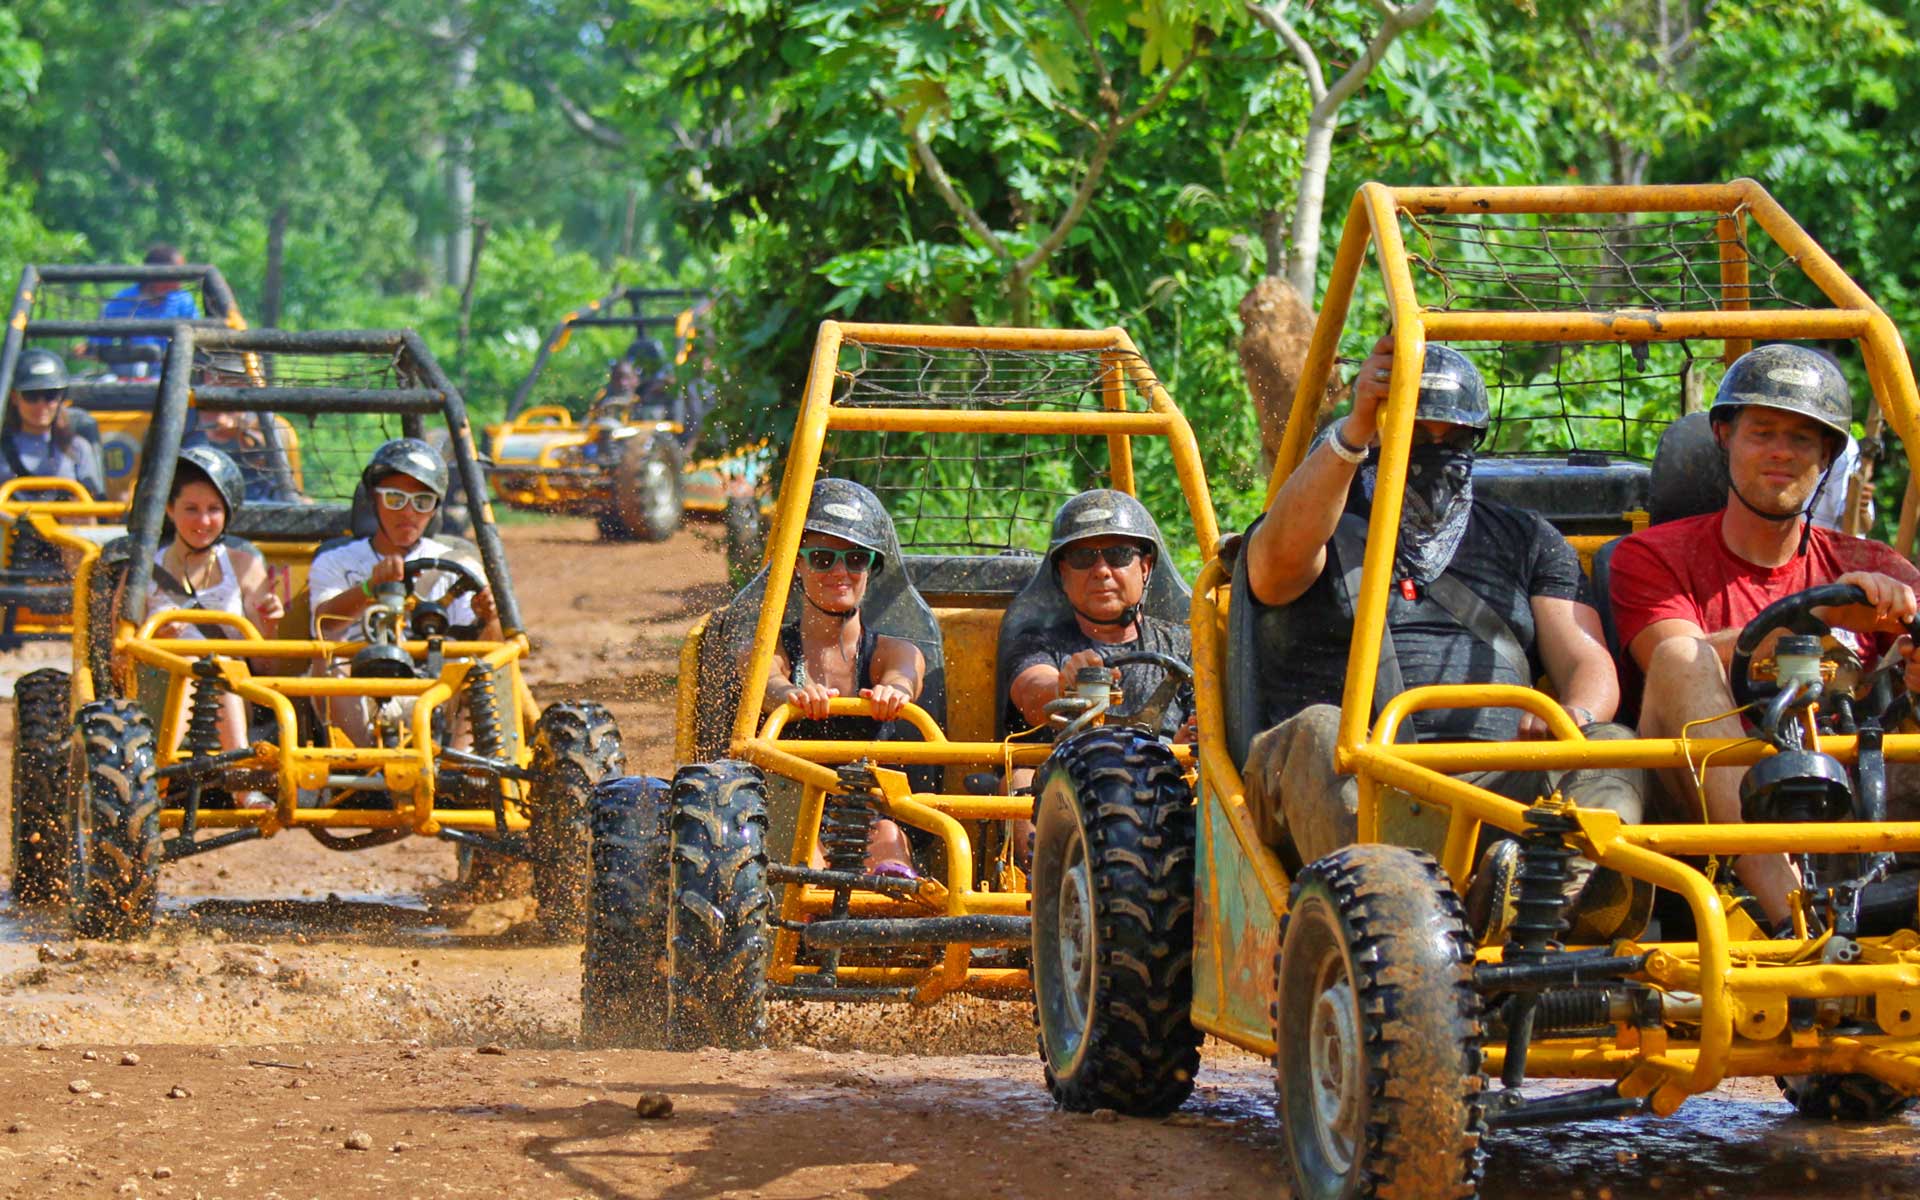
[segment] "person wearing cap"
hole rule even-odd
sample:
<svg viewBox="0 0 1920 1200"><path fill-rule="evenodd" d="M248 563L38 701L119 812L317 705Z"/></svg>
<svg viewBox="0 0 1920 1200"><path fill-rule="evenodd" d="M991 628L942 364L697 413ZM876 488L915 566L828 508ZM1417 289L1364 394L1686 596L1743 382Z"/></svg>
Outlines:
<svg viewBox="0 0 1920 1200"><path fill-rule="evenodd" d="M801 536L795 570L803 601L797 621L781 627L763 701L763 711L770 712L784 704L796 707L805 718L787 725L786 736L811 740L868 741L878 738L881 724L897 718L905 705L919 697L925 678L925 655L909 641L877 634L862 622L861 609L872 576L890 567L885 560L888 518L874 493L852 481L828 478L816 481ZM883 819L874 821L868 840L867 868L877 873L914 877L909 844L897 823ZM857 696L870 701L871 716L828 715L833 698Z"/></svg>
<svg viewBox="0 0 1920 1200"><path fill-rule="evenodd" d="M1138 610L1153 572L1160 565L1157 526L1134 496L1113 489L1095 489L1070 497L1055 515L1045 568L1052 572L1071 613L1068 619L1024 633L1008 652L1012 664L1009 697L1023 720L1044 733L1050 729L1046 705L1070 693L1080 668L1104 665L1106 658L1133 652L1158 652L1190 663L1191 639L1189 629ZM1120 667L1122 700L1114 715L1120 720L1153 695L1166 672L1148 663ZM1191 698L1188 692L1167 712L1162 731L1192 738L1185 725L1191 714Z"/></svg>
<svg viewBox="0 0 1920 1200"><path fill-rule="evenodd" d="M200 314L196 298L179 279L143 281L126 286L103 303L99 316L104 320L196 320ZM164 335L144 334L122 338L90 337L84 345L85 355L111 362L125 353L116 354L116 347L152 347L155 354L163 353L168 340ZM166 243L155 243L149 247L143 259L145 266L184 266L184 257L178 249ZM118 372L132 378L151 378L159 374L158 362L138 361L121 364Z"/></svg>
<svg viewBox="0 0 1920 1200"><path fill-rule="evenodd" d="M373 453L361 479L375 514L376 528L371 536L355 539L316 555L308 573L315 637L338 641L363 641L367 635L361 617L374 600L378 585L403 580L408 560L459 556L454 546L427 535L446 495L450 476L445 462L429 443L413 437L387 441ZM448 605L448 618L458 637L498 641L501 633L495 599L489 587L456 598ZM360 698L330 701L329 719L360 745L366 741L367 723ZM422 600L437 601L454 583L449 576L428 573L415 582L415 594Z"/></svg>
<svg viewBox="0 0 1920 1200"><path fill-rule="evenodd" d="M1835 533L1809 520L1809 514L1836 474L1835 465L1851 426L1852 402L1845 378L1831 358L1804 347L1780 344L1757 347L1729 366L1708 413L1730 480L1723 509L1650 527L1624 540L1613 555L1609 590L1620 641L1645 678L1639 728L1646 737L1744 737L1728 674L1733 646L1744 626L1772 601L1826 583L1855 583L1866 593L1867 603L1815 611L1868 661L1894 647L1903 622L1914 616L1920 572L1885 544ZM1772 923L1785 923L1798 877L1784 854L1748 854L1734 860L1735 872ZM1741 821L1740 767L1708 767L1703 781L1704 818L1715 825ZM1662 798L1680 820L1702 817L1693 786L1684 772L1663 773ZM1917 819L1920 807L1895 780L1888 799L1893 819ZM1910 645L1901 641L1907 689L1920 691L1920 673Z"/></svg>
<svg viewBox="0 0 1920 1200"><path fill-rule="evenodd" d="M168 610L195 610L228 613L250 619L271 636L272 623L284 615L284 605L272 586L265 560L257 552L231 545L225 534L244 502L240 470L226 455L206 447L190 447L180 453L164 510L173 538L156 553L143 619ZM220 698L219 737L222 751L247 745L245 706L238 695L225 691ZM175 621L156 630L158 637L188 639L237 637L239 630L211 623ZM272 799L252 790L235 798L244 807L272 807ZM178 702L184 708L188 695L183 689Z"/></svg>
<svg viewBox="0 0 1920 1200"><path fill-rule="evenodd" d="M1577 554L1542 517L1473 494L1474 452L1492 416L1484 382L1468 358L1446 346L1429 345L1421 370L1373 713L1400 690L1434 684L1533 684L1544 673L1564 710L1592 738L1631 738L1631 731L1611 721L1620 700L1617 677ZM1258 639L1260 727L1246 763L1247 801L1263 837L1296 868L1357 839L1358 783L1336 769L1335 753L1362 558L1379 454L1376 436L1393 366L1393 339L1383 336L1359 368L1350 414L1330 426L1248 533L1242 553ZM1582 806L1611 808L1630 824L1641 820L1646 783L1643 771L1479 772L1464 778L1523 803L1558 789ZM1401 734L1423 741L1506 741L1545 733L1538 719L1509 706L1420 711ZM1516 842L1490 839L1468 903L1470 923L1480 938L1495 937L1511 914L1511 894L1497 895L1492 884L1511 878ZM1595 874L1591 863L1576 859L1568 899L1576 899Z"/></svg>
<svg viewBox="0 0 1920 1200"><path fill-rule="evenodd" d="M98 456L92 444L73 430L66 409L68 371L58 355L43 349L29 349L19 353L4 414L0 419L0 481L34 476L69 479L80 483L96 499L105 494ZM72 496L62 490L39 493L16 493L16 499L72 500Z"/></svg>

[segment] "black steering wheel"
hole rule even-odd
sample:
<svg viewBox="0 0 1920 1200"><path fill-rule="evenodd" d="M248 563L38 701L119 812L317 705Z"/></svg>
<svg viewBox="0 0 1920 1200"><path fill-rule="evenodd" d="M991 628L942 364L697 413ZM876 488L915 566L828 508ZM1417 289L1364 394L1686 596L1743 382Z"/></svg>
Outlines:
<svg viewBox="0 0 1920 1200"><path fill-rule="evenodd" d="M422 574L435 571L456 576L445 593L435 601L445 605L461 595L477 593L488 586L486 579L478 570L466 562L452 558L427 557L405 561L403 579L409 593L414 595L416 579Z"/></svg>
<svg viewBox="0 0 1920 1200"><path fill-rule="evenodd" d="M1778 692L1778 685L1754 680L1749 676L1753 657L1768 636L1778 630L1821 637L1830 632L1831 626L1812 613L1815 608L1867 604L1866 592L1855 584L1835 583L1817 586L1782 598L1769 605L1746 624L1735 644L1729 668L1730 681L1735 699L1744 706L1767 700ZM1909 633L1920 639L1920 617L1909 625Z"/></svg>
<svg viewBox="0 0 1920 1200"><path fill-rule="evenodd" d="M1115 672L1128 665L1149 665L1162 669L1163 678L1146 700L1132 710L1126 722L1159 733L1167 711L1183 689L1191 689L1194 674L1191 665L1165 653L1149 651L1133 651L1106 659L1104 666Z"/></svg>

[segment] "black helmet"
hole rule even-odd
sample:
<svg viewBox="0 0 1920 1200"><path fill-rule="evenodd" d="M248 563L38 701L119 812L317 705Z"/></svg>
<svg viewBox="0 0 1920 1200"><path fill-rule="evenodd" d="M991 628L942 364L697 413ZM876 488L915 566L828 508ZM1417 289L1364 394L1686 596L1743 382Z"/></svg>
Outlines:
<svg viewBox="0 0 1920 1200"><path fill-rule="evenodd" d="M1490 423L1490 407L1485 384L1478 370L1464 354L1444 345L1428 344L1425 351L1415 414L1415 419L1445 422L1484 431Z"/></svg>
<svg viewBox="0 0 1920 1200"><path fill-rule="evenodd" d="M18 358L13 377L12 388L22 392L64 390L70 385L67 369L60 356L48 350L36 348L23 351Z"/></svg>
<svg viewBox="0 0 1920 1200"><path fill-rule="evenodd" d="M1724 374L1709 413L1715 423L1731 420L1742 407L1765 407L1809 417L1843 439L1851 434L1852 405L1848 385L1837 364L1830 357L1800 345L1774 344L1754 348L1735 361Z"/></svg>
<svg viewBox="0 0 1920 1200"><path fill-rule="evenodd" d="M1154 522L1142 504L1130 494L1112 489L1094 489L1077 494L1062 505L1055 517L1047 553L1050 560L1070 543L1105 536L1122 536L1134 539L1150 552L1157 553L1158 545Z"/></svg>
<svg viewBox="0 0 1920 1200"><path fill-rule="evenodd" d="M398 438L386 442L375 451L363 472L362 481L370 491L383 476L395 473L404 474L421 482L439 499L445 500L449 482L448 468L442 456L425 440L414 438Z"/></svg>
<svg viewBox="0 0 1920 1200"><path fill-rule="evenodd" d="M192 446L180 452L175 472L174 489L176 494L183 480L183 471L201 476L220 494L226 509L227 522L230 527L244 500L244 481L240 470L228 455L209 446Z"/></svg>
<svg viewBox="0 0 1920 1200"><path fill-rule="evenodd" d="M890 519L878 498L867 488L850 480L834 478L818 478L813 486L803 530L841 538L876 555L873 571L881 570L889 542Z"/></svg>

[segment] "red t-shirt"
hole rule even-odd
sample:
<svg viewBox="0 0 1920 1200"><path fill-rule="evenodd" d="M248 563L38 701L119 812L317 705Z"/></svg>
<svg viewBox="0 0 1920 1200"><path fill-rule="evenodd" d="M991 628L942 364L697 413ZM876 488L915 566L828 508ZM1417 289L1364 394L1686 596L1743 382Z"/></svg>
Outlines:
<svg viewBox="0 0 1920 1200"><path fill-rule="evenodd" d="M1708 634L1743 626L1771 602L1857 570L1888 575L1920 590L1920 571L1884 543L1813 528L1806 552L1775 568L1758 566L1736 556L1726 545L1720 532L1725 510L1652 526L1625 539L1612 554L1608 584L1616 627L1623 652L1650 624L1669 619L1688 620ZM1878 639L1882 651L1894 640L1890 635Z"/></svg>

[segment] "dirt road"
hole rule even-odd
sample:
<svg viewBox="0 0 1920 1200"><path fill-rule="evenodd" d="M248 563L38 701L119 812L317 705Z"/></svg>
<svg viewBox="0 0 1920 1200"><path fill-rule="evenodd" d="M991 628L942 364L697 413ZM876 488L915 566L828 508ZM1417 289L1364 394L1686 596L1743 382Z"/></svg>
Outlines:
<svg viewBox="0 0 1920 1200"><path fill-rule="evenodd" d="M1195 1100L1169 1121L1107 1121L1053 1112L1044 1097L1025 1006L961 1001L926 1012L778 1006L771 1051L681 1055L576 1049L578 947L542 943L516 901L469 909L442 902L452 851L422 840L346 856L291 834L172 865L164 876L163 920L154 938L134 946L72 943L60 922L0 908L0 1196L379 1197L1184 1197L1287 1194L1267 1069L1256 1060L1212 1045ZM1492 1139L1488 1196L1908 1196L1920 1189L1920 1122L1854 1128L1793 1120L1770 1084L1754 1083L1686 1106L1677 1120L1624 1125L1593 1123ZM622 723L632 769L667 771L676 652L684 626L719 595L723 570L713 527L694 527L661 546L602 546L585 521L557 521L505 530L522 602L537 636L533 681L542 700L581 696L609 703ZM672 1115L640 1120L634 1105L666 1096ZM0 753L0 820L4 820L6 756Z"/></svg>

